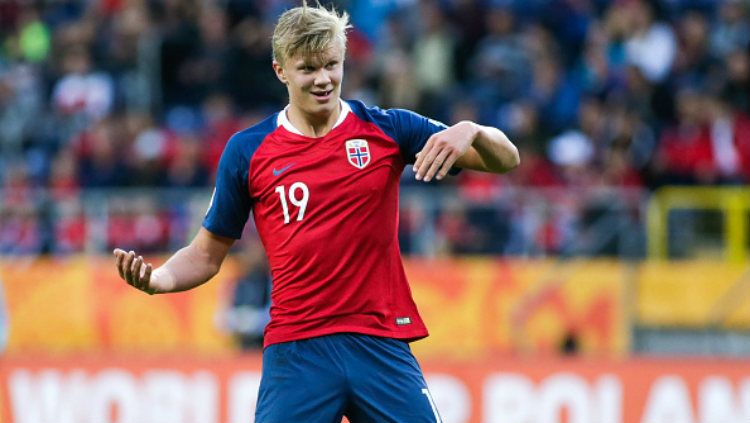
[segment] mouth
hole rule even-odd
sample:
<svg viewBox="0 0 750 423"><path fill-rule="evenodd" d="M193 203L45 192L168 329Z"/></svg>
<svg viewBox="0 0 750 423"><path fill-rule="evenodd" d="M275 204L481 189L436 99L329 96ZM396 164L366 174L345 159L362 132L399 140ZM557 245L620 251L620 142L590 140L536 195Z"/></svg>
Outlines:
<svg viewBox="0 0 750 423"><path fill-rule="evenodd" d="M321 101L327 101L330 97L333 91L333 89L329 89L331 90L321 91L315 91L310 93L318 100Z"/></svg>

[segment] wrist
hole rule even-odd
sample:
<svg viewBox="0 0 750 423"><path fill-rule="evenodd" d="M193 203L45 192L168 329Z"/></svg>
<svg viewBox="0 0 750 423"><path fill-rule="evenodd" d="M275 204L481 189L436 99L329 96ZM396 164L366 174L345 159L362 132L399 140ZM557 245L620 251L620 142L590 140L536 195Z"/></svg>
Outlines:
<svg viewBox="0 0 750 423"><path fill-rule="evenodd" d="M482 126L474 122L470 121L465 121L468 128L469 128L471 137L470 136L471 141L471 145L475 145L476 142L482 138L482 134L483 128Z"/></svg>
<svg viewBox="0 0 750 423"><path fill-rule="evenodd" d="M459 122L459 123L468 129L472 142L476 140L479 136L482 130L482 126L472 121L466 120Z"/></svg>
<svg viewBox="0 0 750 423"><path fill-rule="evenodd" d="M174 277L168 270L163 267L159 267L152 272L150 283L150 287L157 293L173 292L175 285Z"/></svg>

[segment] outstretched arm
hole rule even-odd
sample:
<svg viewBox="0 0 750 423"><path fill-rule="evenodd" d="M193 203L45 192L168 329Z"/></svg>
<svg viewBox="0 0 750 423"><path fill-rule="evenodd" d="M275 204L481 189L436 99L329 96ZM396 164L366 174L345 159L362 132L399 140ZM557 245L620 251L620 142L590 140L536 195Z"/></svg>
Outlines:
<svg viewBox="0 0 750 423"><path fill-rule="evenodd" d="M424 147L417 155L417 159L414 165L417 180L428 182L434 177L439 180L443 178L454 165L458 167L496 173L504 173L516 167L521 163L518 151L503 132L496 128L477 124L469 121L462 121L442 131L435 133L429 138Z"/></svg>
<svg viewBox="0 0 750 423"><path fill-rule="evenodd" d="M142 256L137 256L133 251L127 252L118 248L113 251L116 258L116 265L121 278L134 287L150 294L176 292L188 290L203 284L217 274L223 261L235 240L216 235L202 227L191 243L174 254L161 266L152 271L151 263L145 263Z"/></svg>

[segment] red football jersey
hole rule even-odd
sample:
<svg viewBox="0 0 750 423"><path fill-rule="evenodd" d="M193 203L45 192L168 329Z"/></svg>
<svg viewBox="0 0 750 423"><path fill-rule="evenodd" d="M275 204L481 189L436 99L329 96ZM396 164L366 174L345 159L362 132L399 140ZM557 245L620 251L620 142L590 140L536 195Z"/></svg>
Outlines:
<svg viewBox="0 0 750 423"><path fill-rule="evenodd" d="M237 134L230 139L220 161L215 192L204 223L206 229L218 235L239 238L251 210L268 257L273 281L271 315L265 334L265 345L343 332L351 332L409 340L425 337L428 333L412 298L401 260L397 237L399 181L405 165L412 162L431 134L445 129L445 125L408 111L369 108L357 101L343 102L341 117L328 135L317 138L305 137L289 123L284 110Z"/></svg>

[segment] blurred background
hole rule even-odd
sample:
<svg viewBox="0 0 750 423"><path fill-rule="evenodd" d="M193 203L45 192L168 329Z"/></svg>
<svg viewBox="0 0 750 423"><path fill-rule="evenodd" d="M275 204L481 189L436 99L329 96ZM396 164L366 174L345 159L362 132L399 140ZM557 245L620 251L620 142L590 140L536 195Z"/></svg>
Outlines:
<svg viewBox="0 0 750 423"><path fill-rule="evenodd" d="M468 119L503 129L521 150L522 166L504 176L466 172L439 184L417 184L408 169L402 178L400 243L414 295L432 336L413 345L446 423L747 423L750 419L750 189L750 0L344 0L333 4L349 12L355 28L350 32L343 97L376 105L411 109L449 124ZM270 36L279 13L299 3L281 0L0 0L0 409L0 421L23 423L251 423L260 373L260 349L269 301L270 277L252 223L215 280L188 293L149 297L126 286L116 275L111 249L134 249L158 264L193 237L207 208L218 160L228 137L286 105L286 92L271 70Z"/></svg>

